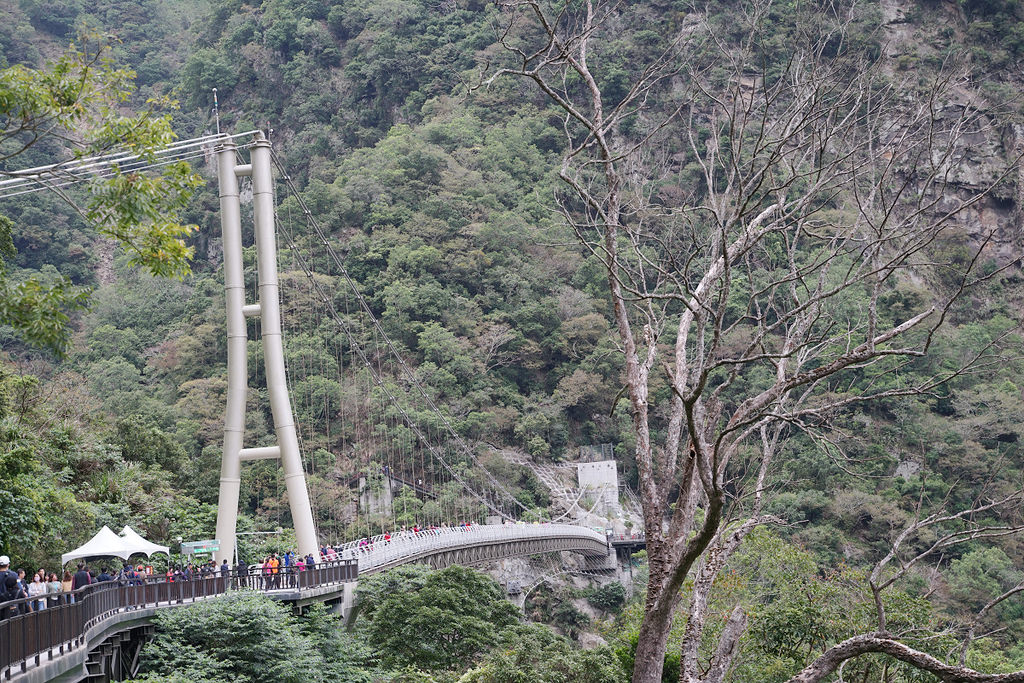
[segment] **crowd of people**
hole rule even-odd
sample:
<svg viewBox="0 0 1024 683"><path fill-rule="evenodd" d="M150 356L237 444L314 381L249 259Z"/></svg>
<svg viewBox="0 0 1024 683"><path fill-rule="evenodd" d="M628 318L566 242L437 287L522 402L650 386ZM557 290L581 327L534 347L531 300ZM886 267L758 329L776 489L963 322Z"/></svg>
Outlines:
<svg viewBox="0 0 1024 683"><path fill-rule="evenodd" d="M225 558L219 567L212 559L204 563L196 563L192 562L170 566L164 575L169 582L193 580L195 578L213 578L218 576L227 577L231 575L232 569Z"/></svg>
<svg viewBox="0 0 1024 683"><path fill-rule="evenodd" d="M281 588L281 576L314 569L318 563L312 552L304 556L287 550L281 557L276 553L269 554L258 567L260 587L264 589L272 589ZM321 561L333 561L325 546L321 551ZM333 553L335 561L338 554ZM240 562L240 568L244 563Z"/></svg>
<svg viewBox="0 0 1024 683"><path fill-rule="evenodd" d="M42 610L62 602L74 602L73 592L85 586L106 582L118 582L124 585L142 583L142 566L137 568L127 563L113 573L108 567L102 567L99 574L93 574L85 564L79 563L74 574L69 570L63 571L62 575L40 568L28 579L25 569L11 570L9 557L3 554L0 558L0 603L22 601L10 606L0 609L0 618L6 618L16 614Z"/></svg>
<svg viewBox="0 0 1024 683"><path fill-rule="evenodd" d="M364 537L356 542L355 548L346 553L344 549L327 545L321 546L318 559L313 552L303 556L292 551L283 554L271 553L259 564L251 566L241 559L232 567L225 558L219 566L214 560L171 565L163 575L167 582L188 581L201 578L255 578L256 587L266 590L281 588L282 577L313 569L320 563L330 563L353 558L361 552L370 552L376 543L390 544L394 540L409 539L451 531L468 531L476 526L472 521L452 526L421 526L415 524L371 538ZM18 601L13 605L0 606L0 618L45 609L49 606L75 601L74 591L86 586L107 582L116 582L120 585L141 585L149 574L143 565L134 566L126 561L121 568L113 571L107 566L102 566L98 575L84 563L77 564L77 571L49 572L41 568L29 577L24 569L10 570L10 557L0 554L0 604Z"/></svg>
<svg viewBox="0 0 1024 683"><path fill-rule="evenodd" d="M353 549L343 552L331 550L335 558L344 555L344 559L355 559L361 554L369 553L376 547L389 545L393 541L409 540L426 536L438 535L451 532L467 532L477 529L481 526L474 522L463 522L456 525L430 525L421 527L417 523L410 526L404 526L399 530L393 532L387 531L382 534L371 537L364 537L357 540ZM501 525L518 527L527 526L549 526L551 522L538 520L530 522L520 520L502 519ZM618 534L618 540L633 539L644 539L642 533L631 533L628 537L624 534ZM605 534L610 542L614 535L611 529L606 529L602 527L594 527L595 531ZM321 552L326 552L322 547Z"/></svg>
<svg viewBox="0 0 1024 683"><path fill-rule="evenodd" d="M0 619L45 609L58 604L75 602L75 592L84 587L113 581L120 585L142 585L150 575L142 565L136 566L126 563L119 569L113 571L104 565L97 574L84 563L79 563L75 572L66 569L61 575L41 568L29 578L25 569L11 570L9 556L0 556ZM234 579L254 577L259 588L267 590L281 587L281 576L314 568L318 562L312 553L302 557L290 551L280 556L275 553L270 555L258 566L250 566L241 559L233 568L226 559L219 566L213 561L172 565L162 576L169 583L213 578ZM323 557L330 561L338 559L338 553L331 548L324 548Z"/></svg>
<svg viewBox="0 0 1024 683"><path fill-rule="evenodd" d="M422 527L417 524L410 526L404 526L393 534L389 531L371 538L363 537L356 542L356 552L361 553L371 552L377 542L387 546L393 540L397 541L405 539L410 539L439 534L450 531L469 531L479 526L473 522L463 522L457 525L449 526L430 525ZM525 522L515 522L515 524L525 524Z"/></svg>

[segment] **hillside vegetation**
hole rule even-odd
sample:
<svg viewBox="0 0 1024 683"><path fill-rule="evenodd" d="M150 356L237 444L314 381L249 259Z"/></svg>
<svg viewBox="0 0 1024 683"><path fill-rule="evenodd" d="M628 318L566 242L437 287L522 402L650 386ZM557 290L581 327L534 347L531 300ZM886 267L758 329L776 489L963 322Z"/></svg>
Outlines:
<svg viewBox="0 0 1024 683"><path fill-rule="evenodd" d="M528 82L506 77L482 84L509 57L495 42L503 10L478 0L58 1L0 0L0 65L40 65L85 31L112 33L116 61L136 71L135 107L157 94L179 100L171 120L180 139L214 132L212 89L217 88L221 130L274 129L269 138L368 304L450 421L524 506L545 517L551 495L528 470L495 454L512 449L539 463L573 461L581 446L611 442L625 483L636 486L635 435L623 392L623 369L605 270L598 255L578 243L559 210L565 114ZM965 292L949 311L926 356L898 366L880 363L842 375L843 391L852 394L914 384L980 355L983 360L919 396L889 398L837 410L824 440L795 427L784 433L765 511L774 522L750 537L716 582L712 631L722 631L733 605L744 604L751 619L729 681L784 681L830 644L872 627L865 577L898 533L929 508L962 509L1021 489L1022 344L1018 334L1024 297L1020 260L1023 185L1013 169L920 256L951 265L930 278L903 279L880 299L879 318L898 321L955 290L968 266L991 278ZM66 358L55 358L0 327L4 360L0 372L0 549L19 565L47 567L102 526L131 525L157 543L213 536L226 381L223 295L215 177L200 163L206 181L182 216L194 224L192 274L178 281L141 272L54 196L36 194L3 201L0 211L13 221L9 279L63 276L93 291L89 310L72 315L73 344ZM852 26L858 49L883 55L886 72L928 81L954 61L968 71L959 95L979 107L988 126L972 138L969 162L950 175L949 194L961 198L990 186L1024 151L1018 93L1024 46L1024 9L1009 0L864 4ZM1024 581L1024 548L1017 534L955 545L916 568L890 593L890 622L929 652L943 657L956 648L956 636L989 601ZM383 675L414 665L450 681L477 664L464 681L497 681L528 650L544 648L601 679L613 651L620 669L630 672L642 608L634 602L602 627L611 649L579 663L566 645L528 628L500 635L515 645L492 650L498 635L457 663L378 660L333 662ZM378 425L353 410L305 443L318 460L309 479L328 540L347 540L416 518L354 516L353 476L371 471L377 454L353 452L345 430L372 433ZM621 3L597 51L602 89L612 101L691 24L694 8L686 1L646 0ZM296 335L289 362L307 368L335 368L313 387L339 406L357 406L361 367L336 364L323 340L341 335L328 318L309 320L298 305L285 313ZM967 662L980 671L1024 668L1024 606L1017 596L985 611ZM253 464L243 482L241 527L260 530L290 525L283 484L273 465ZM765 49L782 69L799 40L795 21L805 3L778 2L769 21L777 32ZM860 681L929 680L875 654L846 669ZM701 169L691 164L660 177L651 194L668 203L697 191ZM252 392L246 443L263 444L273 432L269 407ZM437 506L482 521L481 507L456 487L440 492ZM712 3L710 22L726 31L745 10L742 2ZM20 167L47 163L61 151L48 142L17 158ZM283 281L298 303L303 275L283 250ZM738 379L721 401L734 406L761 379L753 373ZM664 680L677 680L682 622L674 627ZM242 544L244 554L286 548L288 535ZM985 516L992 524L1019 525L1020 510L1014 506ZM640 139L650 121L626 116L620 132ZM327 636L307 633L304 647L322 658ZM652 380L652 404L672 397L661 375ZM658 153L682 158L673 128ZM299 404L303 424L334 419ZM575 614L543 615L570 634ZM281 215L302 214L296 198L281 197ZM420 461L421 447L387 456ZM745 316L745 303L730 302L729 316ZM252 361L251 384L261 386L259 363ZM316 246L309 234L297 238L304 250ZM843 303L853 311L861 303L853 292Z"/></svg>

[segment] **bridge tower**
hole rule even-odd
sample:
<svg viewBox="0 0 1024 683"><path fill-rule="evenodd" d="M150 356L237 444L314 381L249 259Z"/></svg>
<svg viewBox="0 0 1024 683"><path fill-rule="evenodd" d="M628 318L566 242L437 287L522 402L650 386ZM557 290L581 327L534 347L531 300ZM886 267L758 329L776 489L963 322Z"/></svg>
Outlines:
<svg viewBox="0 0 1024 683"><path fill-rule="evenodd" d="M250 164L236 164L236 144L228 137L218 144L217 155L223 245L227 323L227 355L228 377L223 450L216 531L221 546L214 560L234 559L242 461L279 458L283 471L300 554L319 556L319 549L299 447L295 422L289 396L284 361L277 265L274 200L271 163L271 145L259 132L250 148ZM277 441L276 446L251 448L243 447L247 389L247 318L257 318L261 321L266 382ZM238 178L252 177L255 242L257 258L259 294L257 303L246 304L243 274L243 255Z"/></svg>

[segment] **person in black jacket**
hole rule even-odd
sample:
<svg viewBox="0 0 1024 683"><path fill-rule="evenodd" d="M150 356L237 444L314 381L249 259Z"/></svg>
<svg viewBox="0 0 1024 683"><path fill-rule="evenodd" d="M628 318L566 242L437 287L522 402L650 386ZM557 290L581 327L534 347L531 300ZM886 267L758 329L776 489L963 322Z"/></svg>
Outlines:
<svg viewBox="0 0 1024 683"><path fill-rule="evenodd" d="M246 587L248 584L248 564L240 557L235 567L235 587Z"/></svg>
<svg viewBox="0 0 1024 683"><path fill-rule="evenodd" d="M7 603L10 601L19 600L28 597L27 592L19 586L17 575L13 572L8 570L4 578L4 582L2 587L3 597L2 602ZM20 613L24 614L29 610L29 606L27 602L23 602L18 605L9 605L5 604L0 610L0 619L5 619Z"/></svg>
<svg viewBox="0 0 1024 683"><path fill-rule="evenodd" d="M72 589L73 591L93 583L93 580L85 564L79 563L77 569L77 570L73 577Z"/></svg>
<svg viewBox="0 0 1024 683"><path fill-rule="evenodd" d="M10 561L9 557L5 555L0 555L0 597L0 601L4 601L11 598L4 598L2 594L6 591L6 579L8 575L14 576L16 582L17 580L17 574L9 569Z"/></svg>

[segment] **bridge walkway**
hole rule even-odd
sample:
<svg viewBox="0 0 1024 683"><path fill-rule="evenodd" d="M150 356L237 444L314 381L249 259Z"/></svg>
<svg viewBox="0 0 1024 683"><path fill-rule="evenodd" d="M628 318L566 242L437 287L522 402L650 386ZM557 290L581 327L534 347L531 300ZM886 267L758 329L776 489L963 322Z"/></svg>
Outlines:
<svg viewBox="0 0 1024 683"><path fill-rule="evenodd" d="M509 557L560 551L577 552L589 558L606 558L610 551L605 535L590 528L566 524L518 524L476 525L399 532L395 534L380 535L346 544L340 548L342 558L358 560L360 574L364 575L389 569L402 564L421 563L440 569L453 564L471 566Z"/></svg>
<svg viewBox="0 0 1024 683"><path fill-rule="evenodd" d="M256 590L299 607L314 602L338 602L350 598L359 575L383 571L402 564L425 563L437 569L453 564L473 565L507 557L565 550L578 552L591 559L605 561L612 552L603 535L592 529L569 525L526 525L508 524L434 529L365 539L342 546L338 560L323 562L305 571L281 570L276 574L267 574L257 565L241 576L216 576L173 582L164 577L150 577L136 586L106 582L48 598L46 609L20 614L29 598L0 605L0 613L10 615L0 621L0 679L22 683L109 681L133 676L137 669L139 652L152 629L151 620L160 611L193 604L238 589Z"/></svg>

